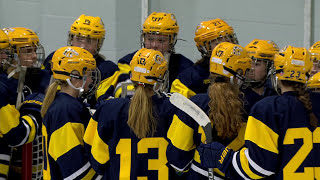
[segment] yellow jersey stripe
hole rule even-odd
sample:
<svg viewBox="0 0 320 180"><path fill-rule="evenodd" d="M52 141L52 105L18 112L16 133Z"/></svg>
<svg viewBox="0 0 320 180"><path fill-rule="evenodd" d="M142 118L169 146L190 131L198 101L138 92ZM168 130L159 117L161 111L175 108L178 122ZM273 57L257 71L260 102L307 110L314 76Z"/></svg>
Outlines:
<svg viewBox="0 0 320 180"><path fill-rule="evenodd" d="M119 69L121 74L129 74L129 73L131 70L130 65L126 64L124 64L118 63L118 67Z"/></svg>
<svg viewBox="0 0 320 180"><path fill-rule="evenodd" d="M36 130L37 126L36 125L30 116L25 115L25 116L22 117L23 119L27 121L30 126L30 131L27 142L25 143L29 143L33 141L36 135L37 129Z"/></svg>
<svg viewBox="0 0 320 180"><path fill-rule="evenodd" d="M50 139L48 152L52 157L55 161L60 157L65 154L73 148L79 145L83 145L84 125L80 123L74 123L68 122L62 127L53 132Z"/></svg>
<svg viewBox="0 0 320 180"><path fill-rule="evenodd" d="M188 126L179 119L177 115L173 115L173 120L168 131L167 136L171 141L173 145L177 148L185 151L189 151L195 148L195 144L193 138L194 130Z"/></svg>
<svg viewBox="0 0 320 180"><path fill-rule="evenodd" d="M113 86L115 87L118 80L118 78L120 74L119 70L118 72L117 70L113 75L101 81L99 86L96 92L96 99L97 99L102 95L104 95L106 91L111 87L109 86Z"/></svg>
<svg viewBox="0 0 320 180"><path fill-rule="evenodd" d="M96 130L97 132L97 125L98 125L97 121L96 121L92 118L91 118L85 132L84 137L84 139L83 137L85 143L90 144L88 145L92 146L93 140L95 133Z"/></svg>
<svg viewBox="0 0 320 180"><path fill-rule="evenodd" d="M241 166L243 170L247 175L248 176L252 179L259 179L264 178L252 172L249 166L249 163L247 158L244 152L244 150L247 148L243 148L242 150L241 148L240 155L240 160Z"/></svg>
<svg viewBox="0 0 320 180"><path fill-rule="evenodd" d="M188 98L192 97L192 96L196 95L196 93L183 84L179 79L175 79L172 84L171 87L170 91L171 93L175 93L175 92L179 93Z"/></svg>
<svg viewBox="0 0 320 180"><path fill-rule="evenodd" d="M279 135L266 125L257 119L251 116L249 116L245 135L245 140L248 140L254 143L261 148L266 150L277 154L279 153L278 148L278 139Z"/></svg>
<svg viewBox="0 0 320 180"><path fill-rule="evenodd" d="M93 138L92 145L91 153L95 160L101 164L104 164L110 159L109 154L109 148L107 144L101 139L98 133L98 131L95 131Z"/></svg>
<svg viewBox="0 0 320 180"><path fill-rule="evenodd" d="M1 118L0 125L0 132L3 134L7 134L11 129L16 127L19 125L20 121L20 114L18 110L16 109L14 105L7 104L7 105L1 108L0 111L0 120Z"/></svg>

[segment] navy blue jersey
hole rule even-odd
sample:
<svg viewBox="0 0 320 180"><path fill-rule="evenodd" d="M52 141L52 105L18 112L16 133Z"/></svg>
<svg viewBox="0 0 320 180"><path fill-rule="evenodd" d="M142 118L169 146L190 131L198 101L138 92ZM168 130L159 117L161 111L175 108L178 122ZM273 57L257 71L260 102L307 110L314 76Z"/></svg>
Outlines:
<svg viewBox="0 0 320 180"><path fill-rule="evenodd" d="M190 67L194 64L192 61L181 54L172 53L170 57L170 60L168 65L169 77L169 85L168 89L170 90L171 86L173 82L178 76L181 73L186 69ZM135 52L127 54L127 55L118 60L118 66L120 70L119 81L119 82L123 82L130 78L129 71L130 73L130 63L134 55L137 51L135 51ZM121 91L121 88L120 88L116 90L115 94L121 94L121 93L116 91ZM128 88L131 89L133 88Z"/></svg>
<svg viewBox="0 0 320 180"><path fill-rule="evenodd" d="M185 172L186 179L208 179L208 174L207 169L201 166L200 157L198 152L196 149L200 144L205 142L206 138L203 129L187 114L181 110L177 110L173 118L172 123L169 129L168 133L168 137L170 141L167 150L167 155L169 164L179 171ZM227 137L223 139L217 135L217 131L213 127L213 141L217 141L229 147L234 150L238 150L245 145L244 134L246 126L245 119L247 117L245 112L243 112L244 121L236 137L230 138ZM208 94L197 94L189 99L193 102L198 106L208 115L209 113L209 108L208 104L210 100ZM224 174L217 169L214 169L216 176L223 178Z"/></svg>
<svg viewBox="0 0 320 180"><path fill-rule="evenodd" d="M235 153L232 161L232 165L226 173L233 178L239 177L256 179L268 176L272 179L320 179L320 122L317 128L311 126L309 120L309 113L302 103L297 98L297 92L290 92L286 92L280 96L273 96L267 97L256 103L252 109L249 117L245 134L245 143L246 147ZM320 94L312 94L311 97L313 105L313 112L319 121L320 113L319 105L320 99Z"/></svg>
<svg viewBox="0 0 320 180"><path fill-rule="evenodd" d="M57 93L55 98L48 110L43 120L42 132L43 136L44 154L44 169L43 173L44 179L63 179L67 178L74 179L91 179L96 175L90 164L87 156L85 155L83 137L85 129L91 117L90 113L86 106L76 98L64 93Z"/></svg>
<svg viewBox="0 0 320 180"><path fill-rule="evenodd" d="M209 65L207 61L204 61L200 64L196 64L188 68L184 71L174 80L170 90L171 93L177 92L183 95L188 98L200 93L206 93L210 84L209 76L210 74L209 69Z"/></svg>
<svg viewBox="0 0 320 180"><path fill-rule="evenodd" d="M119 74L119 70L117 65L111 61L110 60L106 60L100 55L96 55L95 58L97 67L100 71L101 75L101 81L99 86L95 94L95 96L89 98L88 101L92 107L99 101L105 99L106 99L110 96L112 96L116 85L118 81ZM47 57L44 63L45 68L51 72L51 60L55 51L48 56Z"/></svg>
<svg viewBox="0 0 320 180"><path fill-rule="evenodd" d="M98 173L103 174L105 179L138 179L143 177L150 179L159 179L163 180L172 178L175 175L174 170L167 166L166 150L168 143L165 137L171 121L173 113L175 109L168 100L168 98L159 98L153 96L154 117L157 119L157 128L154 136L140 139L133 133L127 123L130 100L126 98L113 99L106 101L98 108L90 122L84 137L85 141L91 148L91 162L92 166Z"/></svg>

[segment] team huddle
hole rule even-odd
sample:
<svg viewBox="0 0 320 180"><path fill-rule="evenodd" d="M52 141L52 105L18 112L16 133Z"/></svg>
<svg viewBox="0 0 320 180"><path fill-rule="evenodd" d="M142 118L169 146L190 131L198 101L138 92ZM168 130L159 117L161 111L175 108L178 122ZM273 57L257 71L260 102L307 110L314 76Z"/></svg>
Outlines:
<svg viewBox="0 0 320 180"><path fill-rule="evenodd" d="M176 52L174 48L178 38L179 26L174 15L170 13L154 12L146 18L141 31L141 49L124 56L115 64L99 53L104 41L106 30L100 17L81 15L70 27L67 46L59 48L46 57L38 36L33 30L23 27L11 27L0 29L0 179L119 179L123 180L170 179L259 179L263 178L276 179L320 179L320 90L320 41L309 48L286 46L281 50L273 40L254 39L244 47L240 45L233 28L226 22L219 18L201 22L196 28L194 40L202 58L195 62ZM201 124L206 118L208 126ZM32 156L32 161L25 160ZM28 165L31 170L26 172Z"/></svg>

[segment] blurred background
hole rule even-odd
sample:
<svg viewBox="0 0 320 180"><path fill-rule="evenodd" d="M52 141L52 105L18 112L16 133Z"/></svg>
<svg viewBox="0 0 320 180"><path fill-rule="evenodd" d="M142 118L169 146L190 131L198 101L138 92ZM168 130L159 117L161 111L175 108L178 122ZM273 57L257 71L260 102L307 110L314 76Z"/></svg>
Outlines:
<svg viewBox="0 0 320 180"><path fill-rule="evenodd" d="M233 27L239 40L241 46L245 46L254 39L263 39L274 40L281 49L286 45L290 45L309 48L312 44L320 39L320 11L315 11L320 8L320 2L315 0L214 0L0 0L0 27L27 27L37 32L39 36L40 40L46 51L46 55L59 48L67 45L68 32L72 23L82 14L93 16L100 16L105 24L106 32L106 36L103 47L100 52L108 59L116 62L128 53L140 48L140 35L141 25L148 14L154 11L161 12L175 13L180 29L178 38L184 40L178 40L176 47L176 52L180 53L194 61L198 60L201 56L196 47L193 39L196 26L202 21L219 18L224 20Z"/></svg>

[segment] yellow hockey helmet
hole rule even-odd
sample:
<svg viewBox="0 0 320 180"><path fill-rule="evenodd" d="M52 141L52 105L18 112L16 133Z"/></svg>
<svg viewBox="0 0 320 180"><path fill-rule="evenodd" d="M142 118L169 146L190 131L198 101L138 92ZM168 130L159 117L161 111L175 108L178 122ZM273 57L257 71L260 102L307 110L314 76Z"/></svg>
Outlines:
<svg viewBox="0 0 320 180"><path fill-rule="evenodd" d="M274 56L279 50L279 48L275 42L271 40L265 40L255 39L249 43L245 48L245 49L248 53L249 56L253 59L266 60L273 61L274 57Z"/></svg>
<svg viewBox="0 0 320 180"><path fill-rule="evenodd" d="M217 18L218 19L213 19L208 21L204 21L199 24L196 29L195 34L194 40L198 49L202 54L202 55L210 57L211 56L211 52L215 45L219 44L221 42L230 42L238 45L238 41L236 36L232 27L227 24L224 20Z"/></svg>
<svg viewBox="0 0 320 180"><path fill-rule="evenodd" d="M144 38L145 34L149 34L168 35L169 37L169 42L171 46L171 50L172 52L177 41L177 37L179 30L179 28L175 15L171 13L157 12L153 12L148 16L143 25L141 37L141 46L146 48L145 43L145 39Z"/></svg>
<svg viewBox="0 0 320 180"><path fill-rule="evenodd" d="M310 78L307 82L307 87L310 89L320 89L320 72L317 73Z"/></svg>
<svg viewBox="0 0 320 180"><path fill-rule="evenodd" d="M282 80L293 81L302 83L306 83L307 80L312 67L312 62L310 57L310 53L305 49L307 48L301 48L290 46L285 47L285 48L275 55L274 61L274 65L276 76L278 80Z"/></svg>
<svg viewBox="0 0 320 180"><path fill-rule="evenodd" d="M210 61L210 71L211 73L215 73L228 78L235 77L236 77L244 81L244 75L251 70L251 60L248 56L246 51L242 46L234 44L227 42L222 42L214 48Z"/></svg>
<svg viewBox="0 0 320 180"><path fill-rule="evenodd" d="M103 39L105 36L105 29L104 24L101 19L100 17L87 16L83 14L79 16L79 18L74 21L70 28L70 32L71 34L83 36L91 38Z"/></svg>
<svg viewBox="0 0 320 180"><path fill-rule="evenodd" d="M0 29L0 49L4 49L9 47L9 39L7 35L4 31Z"/></svg>
<svg viewBox="0 0 320 180"><path fill-rule="evenodd" d="M74 70L79 72L79 76L83 77L88 70L94 70L96 67L96 62L91 53L86 50L79 47L70 46L66 46L59 49L55 52L52 58L52 67L53 77L56 79L61 80L65 80L69 79L71 74Z"/></svg>
<svg viewBox="0 0 320 180"><path fill-rule="evenodd" d="M10 45L16 50L19 55L19 48L23 46L27 46L30 45L30 46L34 45L38 46L39 44L39 38L37 34L32 30L27 28L21 27L14 27L10 28L4 28L3 30L7 35L8 36Z"/></svg>
<svg viewBox="0 0 320 180"><path fill-rule="evenodd" d="M75 36L80 36L91 39L98 39L97 50L98 53L101 48L105 37L105 29L104 24L101 18L100 17L86 16L84 13L77 18L72 25L71 25L69 34L68 45L71 45L71 41L74 35Z"/></svg>
<svg viewBox="0 0 320 180"><path fill-rule="evenodd" d="M20 65L28 66L29 68L31 64L33 67L40 68L43 63L45 56L44 47L40 44L38 35L32 30L24 27L10 27L8 28L4 28L3 30L7 35L9 39L9 43L15 53L18 55L19 59L16 59L19 61ZM28 55L23 58L19 55L23 55L21 54ZM33 53L35 53L37 57L33 57Z"/></svg>
<svg viewBox="0 0 320 180"><path fill-rule="evenodd" d="M167 62L161 52L151 49L150 49L143 48L138 51L135 54L130 63L131 71L131 80L139 83L146 84L154 85L157 81L162 81L167 70Z"/></svg>
<svg viewBox="0 0 320 180"><path fill-rule="evenodd" d="M143 25L143 27L142 31L145 33L153 33L167 35L171 35L178 34L179 30L179 25L178 27L177 21L174 15L175 14L170 13L158 12L154 12L148 16Z"/></svg>

